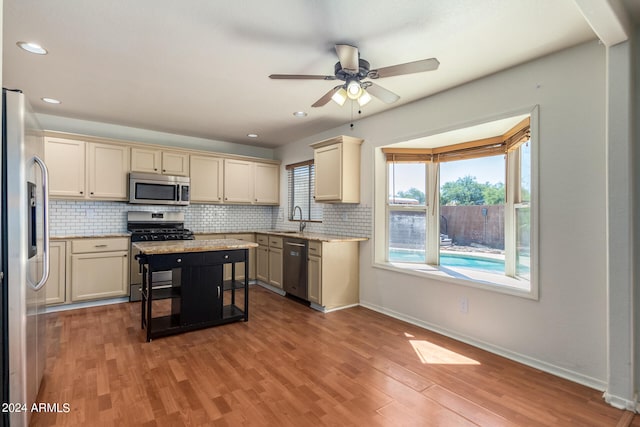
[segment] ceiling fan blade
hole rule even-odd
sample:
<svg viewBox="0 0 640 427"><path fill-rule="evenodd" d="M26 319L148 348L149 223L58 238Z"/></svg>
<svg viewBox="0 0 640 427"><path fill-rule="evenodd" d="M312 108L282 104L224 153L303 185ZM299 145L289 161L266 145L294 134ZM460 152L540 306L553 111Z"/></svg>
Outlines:
<svg viewBox="0 0 640 427"><path fill-rule="evenodd" d="M355 73L357 73L359 69L359 55L358 48L350 45L335 45L335 49L341 65L343 70Z"/></svg>
<svg viewBox="0 0 640 427"><path fill-rule="evenodd" d="M368 93L386 103L389 104L393 103L400 99L400 96L382 87L371 82L367 82L367 86L366 89Z"/></svg>
<svg viewBox="0 0 640 427"><path fill-rule="evenodd" d="M308 75L286 74L273 74L268 77L272 79L285 79L306 80L335 80L336 78L335 76L321 75Z"/></svg>
<svg viewBox="0 0 640 427"><path fill-rule="evenodd" d="M372 70L368 73L368 77L372 79L402 75L422 72L436 70L439 66L439 61L435 58L429 58L431 59L426 59L397 65L380 68L376 70Z"/></svg>
<svg viewBox="0 0 640 427"><path fill-rule="evenodd" d="M342 85L337 85L339 86L334 87L312 105L312 107L320 107L325 105L331 100L334 93L342 87Z"/></svg>

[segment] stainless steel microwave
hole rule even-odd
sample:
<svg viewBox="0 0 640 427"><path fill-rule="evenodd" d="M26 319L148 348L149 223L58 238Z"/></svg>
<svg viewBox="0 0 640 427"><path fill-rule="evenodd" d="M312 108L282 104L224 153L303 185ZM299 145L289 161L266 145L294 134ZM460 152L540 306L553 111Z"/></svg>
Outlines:
<svg viewBox="0 0 640 427"><path fill-rule="evenodd" d="M148 173L129 173L129 203L142 204L169 205L188 205L190 198L189 194L190 186L190 178L181 176L171 176Z"/></svg>

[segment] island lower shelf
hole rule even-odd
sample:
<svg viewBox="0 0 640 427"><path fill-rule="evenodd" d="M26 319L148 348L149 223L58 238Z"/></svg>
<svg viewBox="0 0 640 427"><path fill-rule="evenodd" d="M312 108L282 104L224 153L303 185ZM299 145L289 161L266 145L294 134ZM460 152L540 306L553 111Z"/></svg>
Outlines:
<svg viewBox="0 0 640 427"><path fill-rule="evenodd" d="M141 310L141 327L146 330L146 340L150 341L155 338L243 320L248 321L249 292L248 287L248 249L257 244L229 239L211 240L208 246L204 241L200 241L198 246L187 246L178 242L173 247L168 241L159 246L156 242L136 243L135 247L142 252L137 256L143 268L143 276ZM159 290L149 286L154 271L164 271L168 269L172 271L173 280L170 286ZM235 267L237 262L244 262L244 280L237 280ZM232 279L225 282L223 273L225 264L232 264Z"/></svg>

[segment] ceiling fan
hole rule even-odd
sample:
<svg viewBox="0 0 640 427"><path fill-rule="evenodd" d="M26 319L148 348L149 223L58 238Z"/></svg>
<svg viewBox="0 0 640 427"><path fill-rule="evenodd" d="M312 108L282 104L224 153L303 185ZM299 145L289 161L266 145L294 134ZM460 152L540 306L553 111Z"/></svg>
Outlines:
<svg viewBox="0 0 640 427"><path fill-rule="evenodd" d="M268 78L275 79L312 80L338 80L346 82L334 87L311 106L320 108L332 100L342 106L347 99L357 100L361 107L371 100L371 95L388 104L396 102L400 96L370 81L362 81L366 79L375 79L435 70L439 67L439 61L435 58L425 59L371 70L369 62L361 58L357 47L344 44L336 44L335 48L339 61L335 65L335 75L329 75L272 74Z"/></svg>

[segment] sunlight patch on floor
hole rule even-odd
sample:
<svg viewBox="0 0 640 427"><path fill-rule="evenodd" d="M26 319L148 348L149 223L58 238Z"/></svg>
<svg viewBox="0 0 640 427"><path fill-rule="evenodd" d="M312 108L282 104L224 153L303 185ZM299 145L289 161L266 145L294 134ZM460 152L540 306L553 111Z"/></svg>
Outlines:
<svg viewBox="0 0 640 427"><path fill-rule="evenodd" d="M476 365L481 365L478 361L424 340L409 340L409 341L420 360L424 364Z"/></svg>

